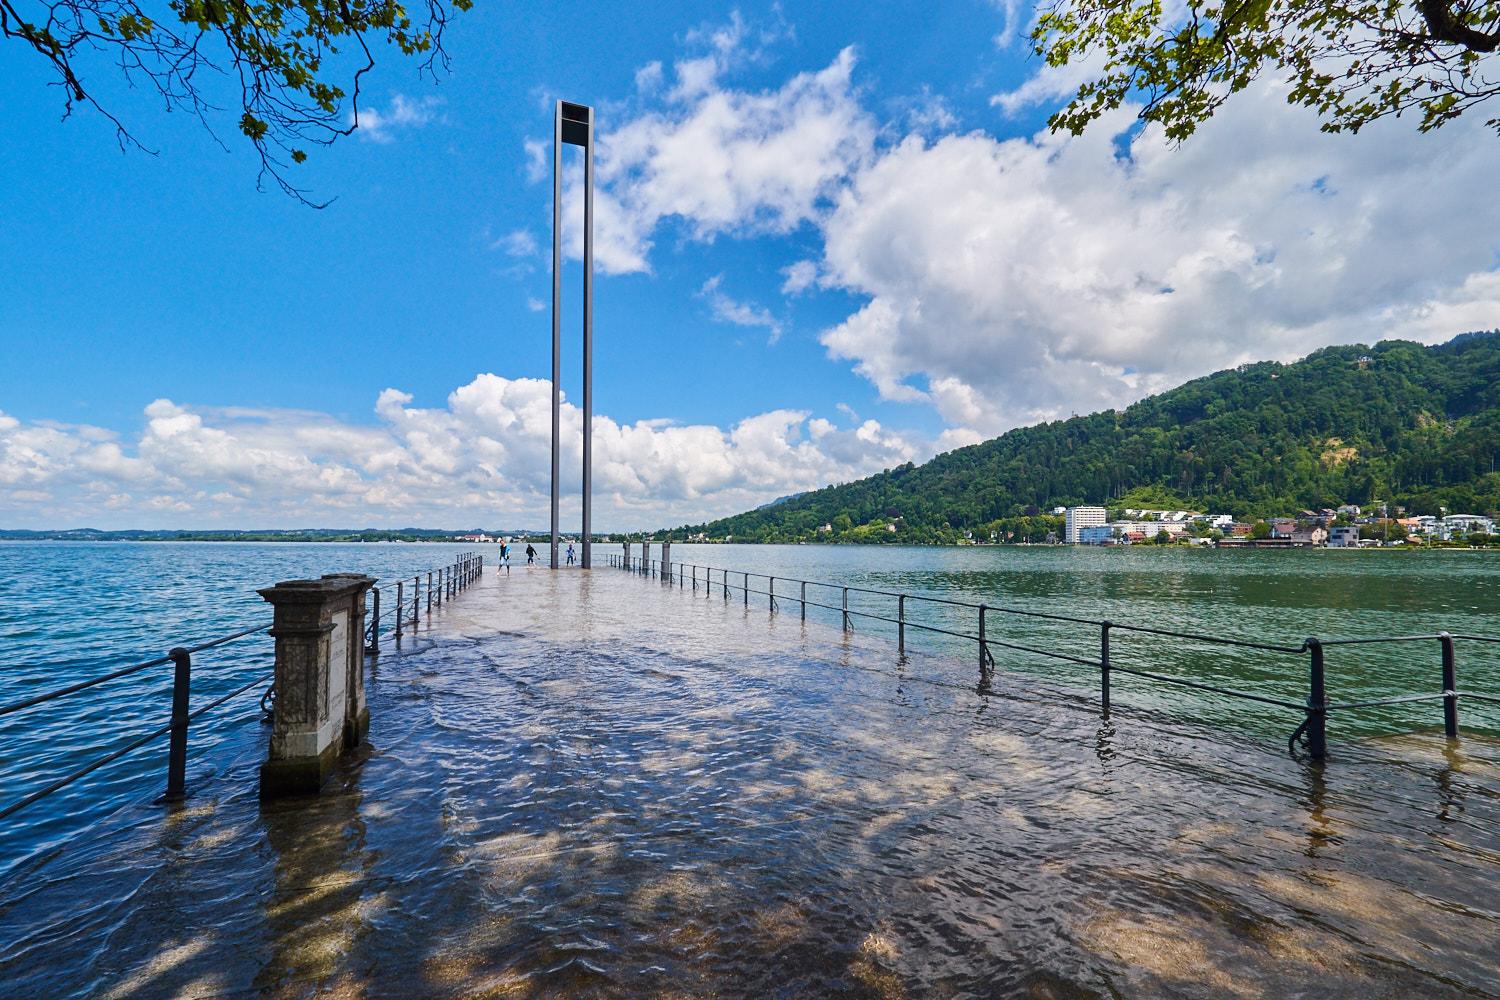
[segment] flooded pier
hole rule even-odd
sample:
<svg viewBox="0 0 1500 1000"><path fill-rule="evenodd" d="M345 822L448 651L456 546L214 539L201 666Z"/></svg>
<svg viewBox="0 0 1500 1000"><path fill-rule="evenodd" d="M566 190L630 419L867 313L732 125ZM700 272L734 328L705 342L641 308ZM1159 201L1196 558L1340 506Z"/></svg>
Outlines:
<svg viewBox="0 0 1500 1000"><path fill-rule="evenodd" d="M1340 743L1335 767L1296 762L1275 745L1140 712L1104 723L1089 698L997 671L988 694L975 691L971 663L895 650L887 641L614 573L515 570L488 576L367 662L368 738L336 768L320 798L261 802L256 789L264 735L223 754L181 807L130 805L19 870L0 885L0 997L780 997L1500 997L1500 746L1482 737L1451 744L1438 732Z"/></svg>

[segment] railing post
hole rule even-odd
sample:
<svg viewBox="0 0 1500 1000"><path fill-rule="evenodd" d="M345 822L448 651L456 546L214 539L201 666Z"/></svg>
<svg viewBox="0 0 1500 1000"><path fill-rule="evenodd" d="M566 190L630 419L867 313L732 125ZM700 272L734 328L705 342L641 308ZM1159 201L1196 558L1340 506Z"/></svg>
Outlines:
<svg viewBox="0 0 1500 1000"><path fill-rule="evenodd" d="M750 595L748 585L748 572L744 572L743 576L744 606L748 608Z"/></svg>
<svg viewBox="0 0 1500 1000"><path fill-rule="evenodd" d="M1308 699L1308 724L1307 733L1309 755L1316 760L1323 760L1326 755L1326 702L1324 652L1320 639L1308 638L1306 644L1310 653L1310 691Z"/></svg>
<svg viewBox="0 0 1500 1000"><path fill-rule="evenodd" d="M428 571L427 576L427 605L426 610L429 617L431 615L433 603L433 575L432 571Z"/></svg>
<svg viewBox="0 0 1500 1000"><path fill-rule="evenodd" d="M768 608L773 614L776 610L776 605L774 587L775 577L769 577L768 590Z"/></svg>
<svg viewBox="0 0 1500 1000"><path fill-rule="evenodd" d="M1442 675L1444 719L1445 734L1448 739L1458 739L1458 724L1456 671L1454 645L1452 637L1448 632L1443 631L1438 634L1442 649Z"/></svg>
<svg viewBox="0 0 1500 1000"><path fill-rule="evenodd" d="M1102 714L1108 716L1111 708L1110 699L1110 631L1112 624L1110 620L1101 621L1101 656L1100 660L1101 672L1101 700Z"/></svg>
<svg viewBox="0 0 1500 1000"><path fill-rule="evenodd" d="M444 568L439 568L438 573L437 604L440 609L443 602L446 585L444 578Z"/></svg>
<svg viewBox="0 0 1500 1000"><path fill-rule="evenodd" d="M367 653L379 656L380 602L380 589L371 587L372 599L372 622L370 632L370 642L367 648Z"/></svg>
<svg viewBox="0 0 1500 1000"><path fill-rule="evenodd" d="M726 568L723 572L723 600L727 603L729 597L728 576L729 571Z"/></svg>
<svg viewBox="0 0 1500 1000"><path fill-rule="evenodd" d="M842 625L843 631L848 632L850 629L850 621L848 611L848 586L842 587Z"/></svg>
<svg viewBox="0 0 1500 1000"><path fill-rule="evenodd" d="M396 626L395 633L398 638L402 636L403 632L404 597L403 592L403 582L399 581L396 584L397 593L396 597L395 620Z"/></svg>
<svg viewBox="0 0 1500 1000"><path fill-rule="evenodd" d="M906 595L902 594L898 598L898 654L904 657L905 653L905 616L904 611Z"/></svg>
<svg viewBox="0 0 1500 1000"><path fill-rule="evenodd" d="M981 683L988 681L989 671L987 660L986 621L987 605L980 604L979 611L978 636L980 679Z"/></svg>
<svg viewBox="0 0 1500 1000"><path fill-rule="evenodd" d="M185 796L185 778L191 665L190 654L183 648L175 647L168 654L174 664L174 675L172 709L170 723L167 788L163 800L170 802L181 801Z"/></svg>
<svg viewBox="0 0 1500 1000"><path fill-rule="evenodd" d="M801 612L801 621L806 622L806 581L802 581L800 590Z"/></svg>
<svg viewBox="0 0 1500 1000"><path fill-rule="evenodd" d="M421 588L420 574L416 574L414 578L413 605L413 631L415 631L420 618L420 610Z"/></svg>

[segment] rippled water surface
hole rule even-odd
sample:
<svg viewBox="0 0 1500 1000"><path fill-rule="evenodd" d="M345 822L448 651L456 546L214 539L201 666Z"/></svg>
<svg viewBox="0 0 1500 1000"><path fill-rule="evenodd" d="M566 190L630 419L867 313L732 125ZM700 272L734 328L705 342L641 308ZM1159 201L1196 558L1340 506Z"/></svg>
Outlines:
<svg viewBox="0 0 1500 1000"><path fill-rule="evenodd" d="M227 726L191 760L189 803L171 810L123 793L71 838L55 831L0 880L0 997L197 997L780 996L793 997L1500 997L1500 746L1481 732L1452 745L1433 732L1343 733L1322 769L1288 758L1281 740L1118 697L1113 719L1101 720L1087 684L1017 661L979 693L968 657L914 651L903 661L873 628L846 635L816 619L804 625L784 601L779 615L615 571L558 573L518 569L472 588L370 664L371 734L318 800L260 806L254 785L266 738L252 714ZM1068 565L1038 561L1027 570L996 564L975 572L1035 578L1033 598L1126 601L1142 580L1090 581ZM1245 606L1252 620L1269 607L1291 615L1290 636L1306 633L1313 584L1290 581ZM312 548L295 570L241 573L240 592L254 584L369 565L311 565ZM1131 572L1189 581L1199 564L1143 563ZM816 576L846 579L898 569L826 565ZM185 611L175 624L234 625L243 618ZM1493 578L1479 571L1467 585L1486 602ZM1184 604L1167 587L1160 602L1170 615ZM917 566L894 590L921 584Z"/></svg>

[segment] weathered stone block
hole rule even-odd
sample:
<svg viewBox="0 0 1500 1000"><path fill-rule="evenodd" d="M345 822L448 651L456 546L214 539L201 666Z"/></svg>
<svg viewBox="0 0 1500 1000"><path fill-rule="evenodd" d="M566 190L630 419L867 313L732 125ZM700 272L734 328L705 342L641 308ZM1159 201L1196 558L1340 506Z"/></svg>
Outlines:
<svg viewBox="0 0 1500 1000"><path fill-rule="evenodd" d="M276 643L275 664L276 711L268 761L261 769L261 797L316 793L327 779L338 753L360 743L368 732L369 715L365 700L363 675L365 595L376 580L357 574L332 574L317 580L285 581L257 592L275 608L271 634Z"/></svg>

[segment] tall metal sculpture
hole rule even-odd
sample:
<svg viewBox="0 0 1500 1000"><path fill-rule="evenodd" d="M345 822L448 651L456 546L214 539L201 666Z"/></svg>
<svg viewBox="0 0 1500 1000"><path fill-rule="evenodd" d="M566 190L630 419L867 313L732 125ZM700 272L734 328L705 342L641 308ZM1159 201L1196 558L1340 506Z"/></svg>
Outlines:
<svg viewBox="0 0 1500 1000"><path fill-rule="evenodd" d="M561 433L560 411L561 351L561 268L562 262L561 147L565 142L583 147L585 164L584 178L583 293L583 382L582 535L581 567L589 568L591 563L592 355L592 304L593 282L592 254L593 216L593 113L591 107L558 100L556 104L554 128L553 321L551 512L551 569L559 567L560 514L560 455Z"/></svg>

